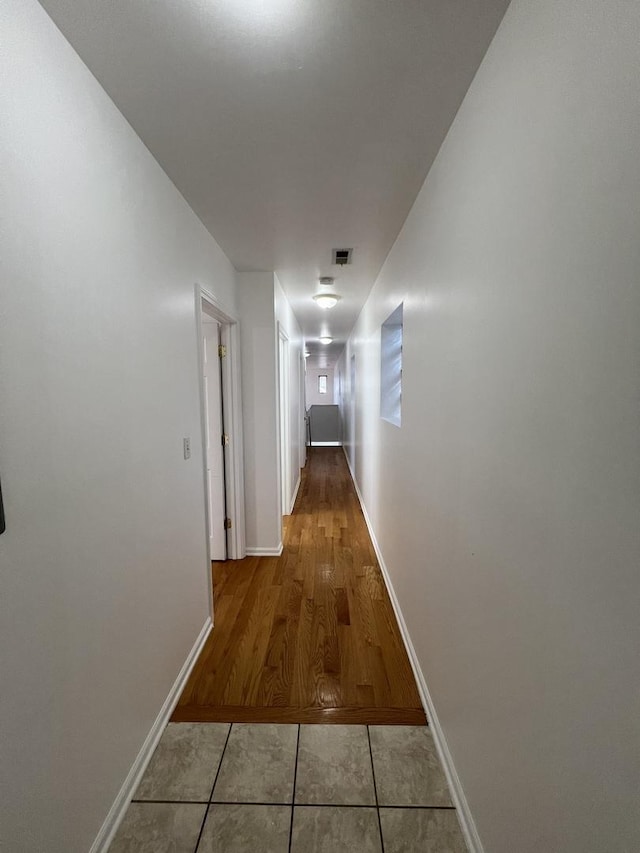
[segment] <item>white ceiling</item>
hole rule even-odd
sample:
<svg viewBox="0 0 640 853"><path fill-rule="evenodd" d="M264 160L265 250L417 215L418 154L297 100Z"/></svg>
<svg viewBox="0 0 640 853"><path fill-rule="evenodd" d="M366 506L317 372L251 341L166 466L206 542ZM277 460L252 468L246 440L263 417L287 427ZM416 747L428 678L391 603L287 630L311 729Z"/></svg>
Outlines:
<svg viewBox="0 0 640 853"><path fill-rule="evenodd" d="M397 235L506 8L509 0L108 0L40 0L44 6L239 270L275 270L307 337L314 364L320 351L330 364L339 352ZM311 299L321 275L333 275L342 300L334 310L322 311ZM353 265L341 268L331 266L332 248L353 248ZM324 331L336 341L328 348L316 342Z"/></svg>

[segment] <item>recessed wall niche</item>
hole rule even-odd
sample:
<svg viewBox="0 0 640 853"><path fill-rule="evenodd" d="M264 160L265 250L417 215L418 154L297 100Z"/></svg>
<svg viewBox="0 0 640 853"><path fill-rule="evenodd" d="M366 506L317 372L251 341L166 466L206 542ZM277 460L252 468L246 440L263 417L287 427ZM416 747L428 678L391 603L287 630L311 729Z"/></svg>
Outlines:
<svg viewBox="0 0 640 853"><path fill-rule="evenodd" d="M403 321L403 304L401 303L381 326L381 370L380 393L380 410L381 418L396 426L401 427L402 379Z"/></svg>

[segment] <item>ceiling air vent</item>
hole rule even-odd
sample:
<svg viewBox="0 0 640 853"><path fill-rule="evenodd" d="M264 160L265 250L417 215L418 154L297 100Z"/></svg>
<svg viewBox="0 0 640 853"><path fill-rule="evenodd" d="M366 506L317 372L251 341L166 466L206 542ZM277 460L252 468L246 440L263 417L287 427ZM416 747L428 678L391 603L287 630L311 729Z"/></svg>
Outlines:
<svg viewBox="0 0 640 853"><path fill-rule="evenodd" d="M333 258L332 263L335 265L340 265L351 264L352 251L351 247L346 249L334 249L332 254Z"/></svg>

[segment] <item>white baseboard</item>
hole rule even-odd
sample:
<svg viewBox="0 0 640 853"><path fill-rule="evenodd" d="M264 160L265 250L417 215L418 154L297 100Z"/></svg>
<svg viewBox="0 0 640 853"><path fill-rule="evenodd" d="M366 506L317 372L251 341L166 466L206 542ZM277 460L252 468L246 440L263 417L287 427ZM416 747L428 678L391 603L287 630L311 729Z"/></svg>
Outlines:
<svg viewBox="0 0 640 853"><path fill-rule="evenodd" d="M289 514L292 514L294 509L296 500L301 483L301 474L299 474L298 478L293 494L289 510Z"/></svg>
<svg viewBox="0 0 640 853"><path fill-rule="evenodd" d="M338 446L336 447L342 446L342 441L312 441L311 444L312 447L329 446Z"/></svg>
<svg viewBox="0 0 640 853"><path fill-rule="evenodd" d="M246 556L281 556L283 549L283 544L281 543L276 547L256 547L254 548L246 547Z"/></svg>
<svg viewBox="0 0 640 853"><path fill-rule="evenodd" d="M482 844L459 778L422 671L387 568L360 490L352 469L345 448L344 453L365 520L391 601L427 717L439 758L443 767L469 853L485 853Z"/></svg>
<svg viewBox="0 0 640 853"><path fill-rule="evenodd" d="M213 626L210 616L205 623L197 639L181 669L118 794L88 853L106 853L125 814L131 799L142 777L177 703L200 652Z"/></svg>

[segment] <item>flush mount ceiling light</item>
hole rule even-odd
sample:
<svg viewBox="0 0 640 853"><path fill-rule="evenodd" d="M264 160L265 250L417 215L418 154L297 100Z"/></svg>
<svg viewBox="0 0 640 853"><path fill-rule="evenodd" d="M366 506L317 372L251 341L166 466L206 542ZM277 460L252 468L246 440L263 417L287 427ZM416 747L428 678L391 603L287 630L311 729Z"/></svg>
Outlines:
<svg viewBox="0 0 640 853"><path fill-rule="evenodd" d="M341 298L338 294L327 292L321 292L313 296L314 301L323 309L329 309L334 307ZM329 276L319 277L319 285L324 288L332 288L334 283L334 278Z"/></svg>
<svg viewBox="0 0 640 853"><path fill-rule="evenodd" d="M328 336L323 336L319 338L319 341L323 344L329 344L333 341L332 337Z"/></svg>
<svg viewBox="0 0 640 853"><path fill-rule="evenodd" d="M314 301L323 309L329 309L334 307L341 298L339 295L331 293L321 293L313 296Z"/></svg>

